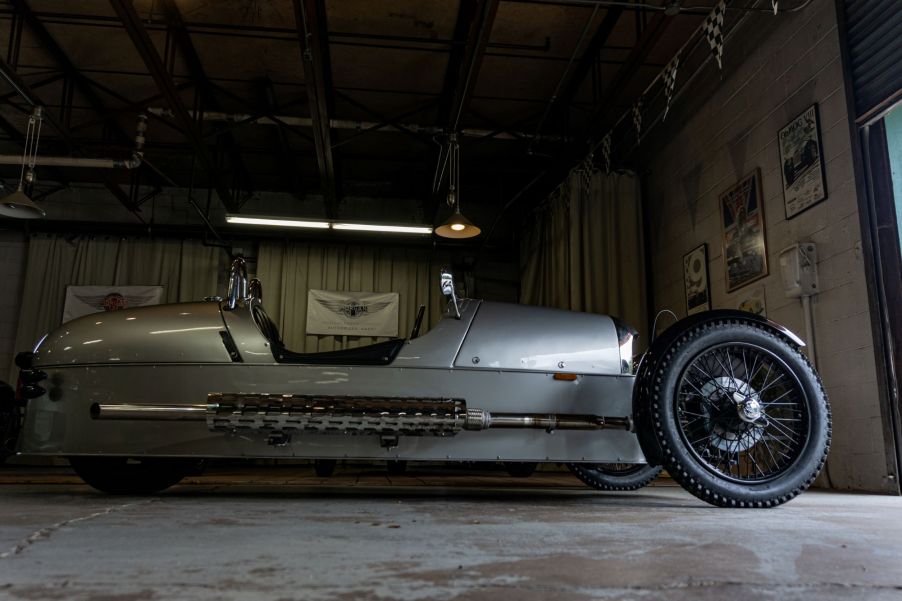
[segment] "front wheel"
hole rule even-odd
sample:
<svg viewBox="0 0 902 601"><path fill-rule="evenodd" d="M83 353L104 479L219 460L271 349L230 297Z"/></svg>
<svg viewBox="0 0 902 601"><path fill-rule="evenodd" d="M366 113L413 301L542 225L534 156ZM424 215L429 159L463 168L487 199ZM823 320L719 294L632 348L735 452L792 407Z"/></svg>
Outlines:
<svg viewBox="0 0 902 601"><path fill-rule="evenodd" d="M643 464L616 463L582 464L570 463L567 467L576 477L584 483L599 490L614 491L628 491L637 490L650 484L662 471L662 467Z"/></svg>
<svg viewBox="0 0 902 601"><path fill-rule="evenodd" d="M197 466L190 461L175 459L153 458L132 459L124 457L94 457L74 456L69 458L70 464L76 473L85 483L102 492L109 494L126 494L141 495L157 493L178 483Z"/></svg>
<svg viewBox="0 0 902 601"><path fill-rule="evenodd" d="M741 320L718 320L690 327L673 342L654 367L648 390L654 436L661 449L664 466L672 477L696 497L719 506L742 507L767 507L782 504L809 487L825 463L831 436L831 416L823 386L817 374L795 345L761 325Z"/></svg>

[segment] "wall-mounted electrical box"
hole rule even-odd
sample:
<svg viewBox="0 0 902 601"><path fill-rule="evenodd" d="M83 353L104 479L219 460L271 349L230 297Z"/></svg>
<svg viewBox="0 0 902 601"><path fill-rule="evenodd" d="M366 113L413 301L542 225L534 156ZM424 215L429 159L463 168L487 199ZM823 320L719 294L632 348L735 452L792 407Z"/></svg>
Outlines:
<svg viewBox="0 0 902 601"><path fill-rule="evenodd" d="M811 296L819 292L817 268L817 253L816 244L809 242L802 242L786 248L780 253L779 259L784 291L787 297L792 298Z"/></svg>

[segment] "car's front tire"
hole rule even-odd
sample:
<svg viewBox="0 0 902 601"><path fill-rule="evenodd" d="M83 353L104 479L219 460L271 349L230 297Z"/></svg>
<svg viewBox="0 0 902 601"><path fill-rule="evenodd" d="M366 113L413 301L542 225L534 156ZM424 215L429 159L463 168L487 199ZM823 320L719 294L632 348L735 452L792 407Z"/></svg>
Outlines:
<svg viewBox="0 0 902 601"><path fill-rule="evenodd" d="M656 362L648 388L651 424L667 472L689 492L714 505L732 507L769 507L784 503L809 487L824 465L831 440L831 414L820 379L798 347L770 329L751 321L724 319L699 324L682 332Z"/></svg>

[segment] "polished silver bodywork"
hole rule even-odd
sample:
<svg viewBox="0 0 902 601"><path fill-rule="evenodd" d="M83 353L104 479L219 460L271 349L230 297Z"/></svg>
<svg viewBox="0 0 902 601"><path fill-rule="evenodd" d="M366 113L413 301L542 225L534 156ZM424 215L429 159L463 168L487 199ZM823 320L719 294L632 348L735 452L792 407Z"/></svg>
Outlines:
<svg viewBox="0 0 902 601"><path fill-rule="evenodd" d="M45 394L29 400L18 450L30 455L126 455L224 457L272 457L593 462L645 462L636 437L625 429L554 429L555 424L568 425L555 416L612 416L629 422L634 377L623 372L615 324L610 317L456 298L431 332L407 342L389 365L327 365L278 363L274 358L272 344L261 332L250 309L260 300L237 291L222 302L174 304L91 315L69 322L50 334L36 349L33 367L46 373ZM487 415L498 414L493 428L475 432L462 427L447 436L401 436L387 444L384 435L301 433L277 440L260 430L212 430L201 420L209 396L219 393L250 397L254 395L318 395L324 398L377 398L460 399ZM176 419L154 419L168 408ZM104 406L113 419L98 419ZM229 355L229 339L238 355Z"/></svg>

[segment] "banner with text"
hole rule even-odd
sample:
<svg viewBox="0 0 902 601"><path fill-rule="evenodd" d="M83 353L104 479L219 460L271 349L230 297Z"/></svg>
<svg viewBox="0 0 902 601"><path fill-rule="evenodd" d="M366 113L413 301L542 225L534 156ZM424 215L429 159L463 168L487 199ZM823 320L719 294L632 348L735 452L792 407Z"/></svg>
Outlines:
<svg viewBox="0 0 902 601"><path fill-rule="evenodd" d="M112 311L143 306L159 304L163 296L163 286L70 286L66 287L64 309L62 318L64 323L81 316L104 311Z"/></svg>
<svg viewBox="0 0 902 601"><path fill-rule="evenodd" d="M309 290L308 294L306 334L365 336L379 337L384 336L392 337L398 335L399 293L349 292L339 292L320 290Z"/></svg>

